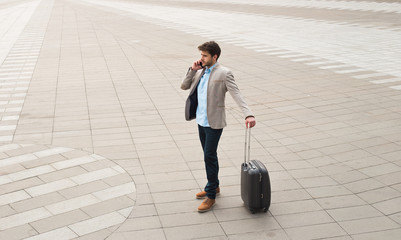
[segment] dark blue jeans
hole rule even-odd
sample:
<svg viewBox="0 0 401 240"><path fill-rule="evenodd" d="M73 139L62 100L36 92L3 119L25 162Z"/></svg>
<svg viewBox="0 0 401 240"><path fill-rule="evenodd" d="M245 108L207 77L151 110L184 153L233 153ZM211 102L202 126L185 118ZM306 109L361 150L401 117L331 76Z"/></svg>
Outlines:
<svg viewBox="0 0 401 240"><path fill-rule="evenodd" d="M219 181L218 177L219 167L217 153L218 143L220 139L223 129L213 129L209 127L203 127L198 124L198 129L200 141L203 149L205 166L207 178L208 181L204 189L207 193L207 197L211 199L216 199L216 189L219 185Z"/></svg>

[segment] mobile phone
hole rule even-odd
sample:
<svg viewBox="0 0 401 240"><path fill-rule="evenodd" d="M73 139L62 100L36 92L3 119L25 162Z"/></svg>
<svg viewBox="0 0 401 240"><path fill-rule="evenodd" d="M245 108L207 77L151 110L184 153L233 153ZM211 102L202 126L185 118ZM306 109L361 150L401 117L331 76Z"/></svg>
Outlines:
<svg viewBox="0 0 401 240"><path fill-rule="evenodd" d="M203 67L202 62L200 62L200 65L202 69Z"/></svg>

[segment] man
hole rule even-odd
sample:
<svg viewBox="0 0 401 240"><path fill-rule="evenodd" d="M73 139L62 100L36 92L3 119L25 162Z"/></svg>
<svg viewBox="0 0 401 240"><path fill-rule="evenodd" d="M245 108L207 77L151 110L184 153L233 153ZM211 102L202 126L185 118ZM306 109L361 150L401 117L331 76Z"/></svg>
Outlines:
<svg viewBox="0 0 401 240"><path fill-rule="evenodd" d="M186 102L185 114L186 120L196 119L198 126L199 137L203 149L206 172L208 182L205 187L200 193L196 194L197 198L206 198L198 208L198 212L205 212L211 209L215 203L216 194L220 192L218 175L219 167L217 153L218 144L223 129L226 125L225 104L225 95L228 90L231 95L243 112L246 126L251 128L255 126L256 122L254 116L246 103L243 99L235 82L232 72L228 69L220 65L217 61L221 54L221 50L218 44L214 40L203 44L198 47L201 54L201 58L193 63L189 69L181 85L182 90L192 89Z"/></svg>

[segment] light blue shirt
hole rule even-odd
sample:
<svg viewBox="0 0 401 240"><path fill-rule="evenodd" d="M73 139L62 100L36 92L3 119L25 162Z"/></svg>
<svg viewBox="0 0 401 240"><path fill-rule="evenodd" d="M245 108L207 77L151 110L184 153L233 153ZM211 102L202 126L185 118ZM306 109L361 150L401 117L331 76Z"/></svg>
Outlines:
<svg viewBox="0 0 401 240"><path fill-rule="evenodd" d="M196 112L196 120L199 125L203 127L210 127L207 116L207 95L208 83L210 75L211 72L215 65L214 65L210 68L206 68L204 73L200 80L197 90L198 104L198 106Z"/></svg>

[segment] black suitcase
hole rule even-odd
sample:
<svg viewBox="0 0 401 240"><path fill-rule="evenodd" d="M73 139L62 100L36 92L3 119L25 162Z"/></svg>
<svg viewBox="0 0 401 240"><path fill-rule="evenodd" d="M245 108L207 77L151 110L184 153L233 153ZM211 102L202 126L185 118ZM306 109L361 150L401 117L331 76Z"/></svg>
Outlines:
<svg viewBox="0 0 401 240"><path fill-rule="evenodd" d="M271 200L271 188L269 174L264 164L258 160L253 160L249 161L250 157L250 129L246 131L245 140L245 153L244 162L241 166L241 196L244 203L247 208L253 213L259 210L264 210L262 211L267 212L270 206ZM248 155L247 153L247 146L248 148ZM247 155L249 160L247 162Z"/></svg>

